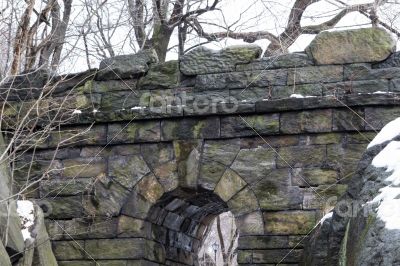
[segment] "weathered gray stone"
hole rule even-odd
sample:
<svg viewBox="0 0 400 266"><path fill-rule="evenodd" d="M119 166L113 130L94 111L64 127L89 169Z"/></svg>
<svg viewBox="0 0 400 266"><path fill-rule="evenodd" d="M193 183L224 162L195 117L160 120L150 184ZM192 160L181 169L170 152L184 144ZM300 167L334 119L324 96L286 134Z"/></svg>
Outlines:
<svg viewBox="0 0 400 266"><path fill-rule="evenodd" d="M286 54L270 57L264 57L260 59L253 61L248 64L238 64L236 67L236 71L261 70L271 69L286 68L291 68L309 66L313 65L313 62L306 53L289 53L291 54Z"/></svg>
<svg viewBox="0 0 400 266"><path fill-rule="evenodd" d="M223 174L224 174L225 170L232 162L239 151L240 148L238 139L232 139L234 140L218 141L205 141L202 159L200 169L199 184L204 188L211 190L213 190Z"/></svg>
<svg viewBox="0 0 400 266"><path fill-rule="evenodd" d="M202 140L193 140L191 141L174 141L173 143L176 160L177 169L179 184L184 187L193 188L197 186L199 171L200 159L200 155L202 152Z"/></svg>
<svg viewBox="0 0 400 266"><path fill-rule="evenodd" d="M364 130L365 125L364 118L364 114L363 110L355 109L357 108L352 108L351 110L347 109L338 110L338 109L333 110L332 130L335 131L360 131Z"/></svg>
<svg viewBox="0 0 400 266"><path fill-rule="evenodd" d="M302 85L281 86L273 86L270 92L271 95L270 95L272 99L277 99L288 98L293 94L297 94L301 95L305 97L310 96L322 96L322 93L324 86L323 84L300 84Z"/></svg>
<svg viewBox="0 0 400 266"><path fill-rule="evenodd" d="M158 58L156 54L155 50L146 50L144 51L140 51L136 54L130 55L123 55L105 59L101 62L99 67L99 71L96 76L96 80L119 79L128 79L137 77L146 73L149 69L150 64L158 62Z"/></svg>
<svg viewBox="0 0 400 266"><path fill-rule="evenodd" d="M3 243L0 242L0 265L9 266L11 266L11 262L8 254L5 248L4 247Z"/></svg>
<svg viewBox="0 0 400 266"><path fill-rule="evenodd" d="M307 53L315 60L316 64L340 64L364 62L377 62L386 59L396 48L396 42L388 32L381 28L364 28L352 30L330 32L326 31L319 34L316 37L306 49Z"/></svg>
<svg viewBox="0 0 400 266"><path fill-rule="evenodd" d="M69 159L63 160L63 176L66 177L76 178L79 177L96 177L106 173L106 161L102 158L98 158L85 158Z"/></svg>
<svg viewBox="0 0 400 266"><path fill-rule="evenodd" d="M180 74L179 69L179 65L178 61L168 61L163 63L152 65L149 70L145 76L140 78L138 85L139 89L149 89L168 88L172 88L178 85L179 78Z"/></svg>
<svg viewBox="0 0 400 266"><path fill-rule="evenodd" d="M151 142L155 141L159 141L161 136L160 129L160 121L147 121L145 122L135 122L131 123L127 126L123 124L112 124L108 125L108 129L107 136L108 142L113 144L124 143L122 144L130 143Z"/></svg>
<svg viewBox="0 0 400 266"><path fill-rule="evenodd" d="M161 123L161 137L163 141L178 139L189 139L212 138L219 137L219 119L215 117L207 117L209 118L197 119L171 120L163 120Z"/></svg>
<svg viewBox="0 0 400 266"><path fill-rule="evenodd" d="M274 234L308 234L313 227L315 226L316 222L316 215L314 211L280 211L278 212L264 212L265 230L267 233Z"/></svg>
<svg viewBox="0 0 400 266"><path fill-rule="evenodd" d="M195 90L204 90L227 89L236 89L250 87L266 87L276 85L286 85L287 81L287 70L267 70L262 72L253 71L235 72L216 74L210 74L198 75L196 78Z"/></svg>
<svg viewBox="0 0 400 266"><path fill-rule="evenodd" d="M227 169L219 181L214 190L214 191L217 195L221 197L222 200L227 201L230 199L245 186L248 184L237 174L233 171L229 169Z"/></svg>
<svg viewBox="0 0 400 266"><path fill-rule="evenodd" d="M41 197L52 196L70 196L87 193L90 189L89 186L91 183L91 178L74 178L73 180L67 179L57 179L45 180L40 182L40 193Z"/></svg>
<svg viewBox="0 0 400 266"><path fill-rule="evenodd" d="M111 156L108 162L109 166L108 168L110 177L114 178L117 181L122 185L129 189L133 188L144 176L150 172L150 170L146 163L141 156L135 155L130 156Z"/></svg>
<svg viewBox="0 0 400 266"><path fill-rule="evenodd" d="M239 217L236 217L236 225L240 232L241 237L242 236L251 235L260 235L264 234L264 226L263 217L261 212L257 211L252 213L246 214Z"/></svg>
<svg viewBox="0 0 400 266"><path fill-rule="evenodd" d="M235 71L236 64L241 64L248 63L257 58L262 54L262 50L259 46L253 45L248 45L244 46L233 46L217 51L212 50L205 47L200 47L193 50L181 57L180 64L180 69L183 74L188 75L194 75L210 73L228 72Z"/></svg>
<svg viewBox="0 0 400 266"><path fill-rule="evenodd" d="M330 95L341 96L345 94L359 94L368 93L385 92L389 92L389 80L367 80L363 81L351 81L329 84L324 84L323 89L323 95Z"/></svg>
<svg viewBox="0 0 400 266"><path fill-rule="evenodd" d="M317 83L339 82L343 80L343 66L330 65L328 66L309 67L297 68L289 69L288 76L287 85Z"/></svg>
<svg viewBox="0 0 400 266"><path fill-rule="evenodd" d="M400 67L387 68L377 69L371 69L371 65L369 64L363 64L359 63L361 64L355 64L345 65L344 68L344 79L352 81L361 80L387 79L389 79L400 78Z"/></svg>
<svg viewBox="0 0 400 266"><path fill-rule="evenodd" d="M340 171L341 178L346 177L350 177L354 174L357 167L357 164L365 150L367 145L365 144L347 144L342 145L328 145L327 150L327 161L329 165L331 165Z"/></svg>
<svg viewBox="0 0 400 266"><path fill-rule="evenodd" d="M305 187L312 186L327 185L336 183L338 179L338 173L334 170L328 169L312 168L308 169L298 168L294 168L291 172L291 177L292 185L300 186Z"/></svg>
<svg viewBox="0 0 400 266"><path fill-rule="evenodd" d="M66 197L61 197L55 198L55 197L38 200L36 202L41 208L46 218L48 217L52 219L61 219L76 218L81 217L83 213L82 198L81 196L70 196Z"/></svg>
<svg viewBox="0 0 400 266"><path fill-rule="evenodd" d="M246 187L246 188L240 191L227 202L229 209L233 214L235 216L240 216L259 210L259 205L257 201L257 198L253 191L248 187Z"/></svg>
<svg viewBox="0 0 400 266"><path fill-rule="evenodd" d="M269 114L265 115L237 116L225 117L221 118L221 137L233 137L250 136L254 136L268 134L275 134L279 133L279 114Z"/></svg>
<svg viewBox="0 0 400 266"><path fill-rule="evenodd" d="M385 125L394 119L400 116L400 108L396 106L397 107L369 107L365 108L365 111L366 129L376 131L382 129L384 125Z"/></svg>
<svg viewBox="0 0 400 266"><path fill-rule="evenodd" d="M79 240L75 241L70 240L72 241L53 241L52 244L54 254L57 260L57 261L68 260L81 260L86 258L86 254L84 251L85 247L84 245L84 241Z"/></svg>
<svg viewBox="0 0 400 266"><path fill-rule="evenodd" d="M275 266L278 262L280 265L284 265L281 263L294 263L299 262L302 256L302 250L300 249L293 249L295 250L287 249L273 249L269 250L259 250L253 251L253 260L252 258L253 263L261 264L263 265L262 263L269 263ZM289 265L287 266L291 265L293 264L287 264ZM264 264L264 265L268 265L269 264Z"/></svg>
<svg viewBox="0 0 400 266"><path fill-rule="evenodd" d="M291 134L296 133L305 133L330 132L332 128L332 109L323 109L321 110L308 111L296 112L289 112L281 114L280 121L280 129L281 133Z"/></svg>
<svg viewBox="0 0 400 266"><path fill-rule="evenodd" d="M302 146L282 147L277 150L278 155L277 158L277 168L298 167L321 166L326 162L326 150L325 146L321 145L316 145L312 146Z"/></svg>
<svg viewBox="0 0 400 266"><path fill-rule="evenodd" d="M275 161L276 155L274 151L270 148L259 147L252 149L244 149L240 150L235 160L232 164L230 168L238 173L246 182L250 184L259 180L265 177L270 173L271 169L274 169L276 164Z"/></svg>

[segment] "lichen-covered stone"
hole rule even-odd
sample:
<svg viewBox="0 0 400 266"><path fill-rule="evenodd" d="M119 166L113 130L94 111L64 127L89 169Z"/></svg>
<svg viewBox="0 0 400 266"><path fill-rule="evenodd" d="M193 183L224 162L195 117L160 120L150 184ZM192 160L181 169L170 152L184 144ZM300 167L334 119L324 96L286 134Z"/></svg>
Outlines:
<svg viewBox="0 0 400 266"><path fill-rule="evenodd" d="M172 88L178 85L179 78L180 74L179 69L179 65L178 61L168 61L164 63L157 64L150 66L149 70L145 76L140 78L138 85L139 89L149 89L168 88Z"/></svg>
<svg viewBox="0 0 400 266"><path fill-rule="evenodd" d="M237 174L233 171L229 169L227 169L219 181L214 190L215 193L219 196L225 201L227 201L245 186L247 185L245 181Z"/></svg>
<svg viewBox="0 0 400 266"><path fill-rule="evenodd" d="M291 172L291 180L293 185L305 187L310 186L317 186L322 185L335 184L339 178L337 171L329 169L311 168L294 168Z"/></svg>
<svg viewBox="0 0 400 266"><path fill-rule="evenodd" d="M386 30L379 28L365 28L352 30L330 32L326 31L319 34L316 37L306 49L306 51L310 54L317 64L341 64L363 62L377 62L386 59L391 53L395 51L396 42Z"/></svg>
<svg viewBox="0 0 400 266"><path fill-rule="evenodd" d="M182 56L180 63L180 69L183 74L188 75L193 75L234 71L237 64L241 64L248 63L253 60L258 58L261 54L262 50L259 46L253 45L248 45L244 46L233 46L217 51L209 49L203 46L195 49Z"/></svg>
<svg viewBox="0 0 400 266"><path fill-rule="evenodd" d="M236 218L236 225L240 232L241 237L242 236L251 235L259 235L264 234L264 225L262 213L258 211L247 214L246 214Z"/></svg>
<svg viewBox="0 0 400 266"><path fill-rule="evenodd" d="M173 120L163 120L161 123L161 136L163 141L178 139L193 139L208 138L219 137L219 119L215 117L207 117L209 118L195 119Z"/></svg>
<svg viewBox="0 0 400 266"><path fill-rule="evenodd" d="M279 131L279 114L266 114L268 115L234 116L230 116L221 118L221 137L232 137L251 136L269 134L277 134Z"/></svg>
<svg viewBox="0 0 400 266"><path fill-rule="evenodd" d="M229 207L229 210L236 216L240 216L247 213L253 212L259 210L259 206L257 200L257 198L253 191L248 187L242 190L230 199L227 203Z"/></svg>
<svg viewBox="0 0 400 266"><path fill-rule="evenodd" d="M144 142L159 141L161 136L160 127L160 121L147 121L145 122L133 122L128 125L118 124L112 124L108 125L108 129L107 136L108 142L113 144L124 143L124 144L129 143L137 143Z"/></svg>
<svg viewBox="0 0 400 266"><path fill-rule="evenodd" d="M140 51L137 54L116 56L112 58L108 58L101 61L98 72L96 76L96 80L121 79L129 79L137 77L146 73L149 69L150 64L158 62L158 58L156 54L155 50L146 50Z"/></svg>
<svg viewBox="0 0 400 266"><path fill-rule="evenodd" d="M237 138L232 140L218 141L206 141L204 145L202 159L200 167L199 184L204 188L211 190L213 190L220 179L224 173L226 168L230 165L239 151L240 148L239 143Z"/></svg>
<svg viewBox="0 0 400 266"><path fill-rule="evenodd" d="M238 173L246 182L250 184L258 181L263 178L267 176L270 171L275 168L276 164L275 159L276 154L273 150L269 148L259 147L260 148L248 149L242 149L238 154L235 160L232 164L230 168Z"/></svg>
<svg viewBox="0 0 400 266"><path fill-rule="evenodd" d="M326 161L326 150L325 146L319 145L315 145L313 146L302 146L282 147L277 150L278 155L277 158L277 168L297 167L318 166L322 166Z"/></svg>
<svg viewBox="0 0 400 266"><path fill-rule="evenodd" d="M274 234L308 234L311 229L315 226L316 222L316 216L315 212L311 211L281 211L277 212L264 212L265 230L267 233Z"/></svg>
<svg viewBox="0 0 400 266"><path fill-rule="evenodd" d="M121 184L127 188L131 189L138 182L147 174L151 171L150 170L145 162L141 156L133 155L131 156L113 156L109 158L109 175Z"/></svg>

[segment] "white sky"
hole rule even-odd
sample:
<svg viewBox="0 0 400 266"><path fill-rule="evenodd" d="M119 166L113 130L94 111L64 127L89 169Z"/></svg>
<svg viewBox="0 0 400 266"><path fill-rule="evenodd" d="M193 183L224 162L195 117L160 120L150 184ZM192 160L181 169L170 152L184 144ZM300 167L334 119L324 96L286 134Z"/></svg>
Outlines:
<svg viewBox="0 0 400 266"><path fill-rule="evenodd" d="M232 30L244 32L250 31L267 30L273 33L277 34L283 30L287 20L293 0L223 0L219 8L224 12L218 11L209 12L201 16L202 21L217 25L231 25ZM312 5L307 9L303 17L302 25L318 24L331 18L337 13L338 7L333 4L336 0L323 0ZM128 54L134 51L131 46L127 45L127 35L132 33L130 28L124 27L120 27L113 35L113 45L117 54ZM334 30L341 30L345 29L370 26L369 20L359 13L355 12L345 16L338 24ZM75 72L87 69L86 61L83 49L75 50L73 53L68 55L69 63L64 65L62 72ZM400 5L393 4L383 9L380 15L386 22L393 23L398 30L400 27ZM314 35L302 35L289 49L290 52L299 51L303 51L304 49L314 37ZM227 46L245 43L241 40L225 39L218 42L214 42L206 45L207 47L215 49L220 49ZM111 5L106 12L114 14L125 1L114 0L114 5ZM71 20L78 21L82 17L80 8L76 7ZM194 44L200 43L206 41L197 37L188 41L187 49ZM356 4L370 2L365 0L343 0L349 4ZM207 32L223 31L215 26L204 26ZM268 46L268 40L260 40L255 42L264 49ZM167 60L177 59L177 52L170 52L167 56ZM91 58L92 67L97 67L99 62L99 58ZM177 37L172 37L170 45L177 45ZM69 38L71 47L75 44L75 37ZM81 41L77 47L82 47ZM96 43L92 43L94 47Z"/></svg>

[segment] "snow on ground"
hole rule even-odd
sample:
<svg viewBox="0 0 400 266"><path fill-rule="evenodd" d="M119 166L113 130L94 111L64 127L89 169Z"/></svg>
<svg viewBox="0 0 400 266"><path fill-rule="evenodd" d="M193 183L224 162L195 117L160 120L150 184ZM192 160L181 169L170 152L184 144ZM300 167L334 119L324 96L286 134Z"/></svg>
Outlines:
<svg viewBox="0 0 400 266"><path fill-rule="evenodd" d="M31 233L30 234L29 229L33 224L34 226L34 218L35 220L34 213L34 207L32 202L30 201L24 200L21 200L17 201L17 211L21 219L22 226L21 229L24 240L26 240L30 238L32 238Z"/></svg>
<svg viewBox="0 0 400 266"><path fill-rule="evenodd" d="M396 119L387 124L379 133L368 146L368 148L370 148L376 145L380 144L384 142L392 139L398 135L400 134L400 117Z"/></svg>

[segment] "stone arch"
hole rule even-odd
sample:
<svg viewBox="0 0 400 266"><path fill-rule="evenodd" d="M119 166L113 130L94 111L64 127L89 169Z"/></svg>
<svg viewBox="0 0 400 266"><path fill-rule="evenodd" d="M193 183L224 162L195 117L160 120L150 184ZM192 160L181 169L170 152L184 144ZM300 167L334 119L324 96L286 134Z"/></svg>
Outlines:
<svg viewBox="0 0 400 266"><path fill-rule="evenodd" d="M143 157L151 171L142 177L134 186L122 205L119 220L119 237L142 237L145 244L146 251L142 254L142 260L169 265L179 263L183 265L196 265L196 256L206 228L215 217L223 212L230 211L234 216L240 237L264 233L263 219L258 200L253 190L243 178L230 167L239 152L238 140L217 141L209 141L198 140L194 141L174 141L173 144L150 144L146 146L147 153L151 153L151 158L142 153ZM172 175L171 168L176 168L177 176ZM172 145L174 149L174 155L170 154ZM221 156L223 152L225 156Z"/></svg>

